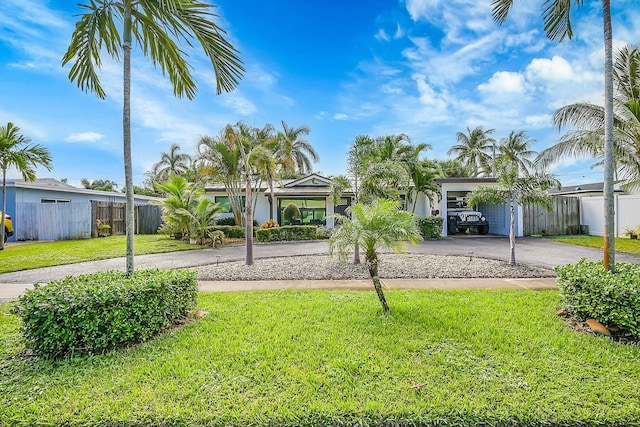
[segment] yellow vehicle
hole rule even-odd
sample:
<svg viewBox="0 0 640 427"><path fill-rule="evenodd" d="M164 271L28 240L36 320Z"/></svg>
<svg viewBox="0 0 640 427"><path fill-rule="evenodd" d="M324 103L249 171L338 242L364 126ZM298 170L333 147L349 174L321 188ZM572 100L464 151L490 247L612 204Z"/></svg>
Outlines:
<svg viewBox="0 0 640 427"><path fill-rule="evenodd" d="M8 238L14 235L14 230L11 216L5 214L4 216L5 224L4 237L4 241L6 242ZM0 210L0 215L2 215L2 213Z"/></svg>

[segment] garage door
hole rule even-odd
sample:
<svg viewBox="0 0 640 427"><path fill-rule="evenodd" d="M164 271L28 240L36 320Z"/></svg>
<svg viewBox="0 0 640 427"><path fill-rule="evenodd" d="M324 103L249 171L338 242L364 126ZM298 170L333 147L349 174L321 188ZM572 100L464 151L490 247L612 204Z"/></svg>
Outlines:
<svg viewBox="0 0 640 427"><path fill-rule="evenodd" d="M505 204L501 205L486 204L480 203L478 210L483 213L483 214L489 223L489 234L509 235L510 217L509 206Z"/></svg>

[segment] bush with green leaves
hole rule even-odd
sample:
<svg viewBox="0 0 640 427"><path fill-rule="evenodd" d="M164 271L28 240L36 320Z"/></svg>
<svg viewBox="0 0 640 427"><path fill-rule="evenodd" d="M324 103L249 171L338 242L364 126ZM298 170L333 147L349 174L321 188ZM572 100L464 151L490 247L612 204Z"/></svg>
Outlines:
<svg viewBox="0 0 640 427"><path fill-rule="evenodd" d="M430 216L428 217L416 217L416 224L418 227L423 238L428 239L437 239L442 237L443 221L445 220L439 216Z"/></svg>
<svg viewBox="0 0 640 427"><path fill-rule="evenodd" d="M84 353L96 353L120 346L144 341L174 324L185 316L195 307L198 289L195 271L187 270L139 270L129 277L124 272L114 271L67 277L47 284L38 284L31 290L27 290L20 298L14 310L22 318L21 331L28 346L41 356L59 358L75 352Z"/></svg>
<svg viewBox="0 0 640 427"><path fill-rule="evenodd" d="M241 239L245 238L245 228L241 226L232 226L224 225L222 226L218 225L210 228L211 231L222 231L226 238L234 238Z"/></svg>
<svg viewBox="0 0 640 427"><path fill-rule="evenodd" d="M609 327L616 327L622 330L624 334L630 334L636 339L640 339L640 264L617 263L614 272L604 268L602 262L592 262L582 259L578 263L556 267L558 285L561 291L564 305L571 314L581 319L593 318Z"/></svg>
<svg viewBox="0 0 640 427"><path fill-rule="evenodd" d="M303 240L314 240L318 238L317 231L317 226L308 225L300 226L293 226L289 225L279 227L256 230L256 237L259 242L288 241Z"/></svg>

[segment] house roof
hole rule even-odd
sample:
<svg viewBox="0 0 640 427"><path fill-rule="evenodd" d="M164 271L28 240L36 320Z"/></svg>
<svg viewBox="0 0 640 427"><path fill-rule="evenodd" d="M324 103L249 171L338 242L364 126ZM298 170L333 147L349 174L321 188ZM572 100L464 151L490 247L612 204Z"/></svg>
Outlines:
<svg viewBox="0 0 640 427"><path fill-rule="evenodd" d="M275 196L282 197L295 197L308 196L325 197L331 194L331 179L317 174L313 173L301 178L295 179L287 179L281 180L274 185L273 192ZM211 192L225 192L224 184L220 183L213 183L206 185L206 191ZM263 180L261 183L259 191L263 192L266 196L272 194L268 187L268 182ZM344 189L343 194L352 196L353 192L351 189Z"/></svg>
<svg viewBox="0 0 640 427"><path fill-rule="evenodd" d="M32 182L30 182L20 179L6 180L7 187L52 191L66 193L83 194L101 196L109 196L121 198L126 197L124 193L112 191L104 191L81 188L76 187L58 180L51 178L39 178ZM135 194L135 198L139 200L162 200L162 198Z"/></svg>
<svg viewBox="0 0 640 427"><path fill-rule="evenodd" d="M486 183L493 183L497 182L497 178L439 178L435 180L437 184L460 183L467 183L471 184Z"/></svg>
<svg viewBox="0 0 640 427"><path fill-rule="evenodd" d="M571 186L563 186L559 191L556 187L548 190L548 194L553 196L568 195L602 194L604 191L604 182L598 182L596 183L590 183ZM619 193L625 192L622 181L614 182L614 192Z"/></svg>

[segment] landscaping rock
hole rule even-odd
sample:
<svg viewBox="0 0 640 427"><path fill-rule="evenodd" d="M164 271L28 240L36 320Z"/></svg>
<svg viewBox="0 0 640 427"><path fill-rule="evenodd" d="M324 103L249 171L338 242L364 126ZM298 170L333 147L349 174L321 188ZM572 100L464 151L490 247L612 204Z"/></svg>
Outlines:
<svg viewBox="0 0 640 427"><path fill-rule="evenodd" d="M593 332L599 335L602 335L611 337L612 334L606 326L594 319L588 319L587 318L586 323Z"/></svg>

